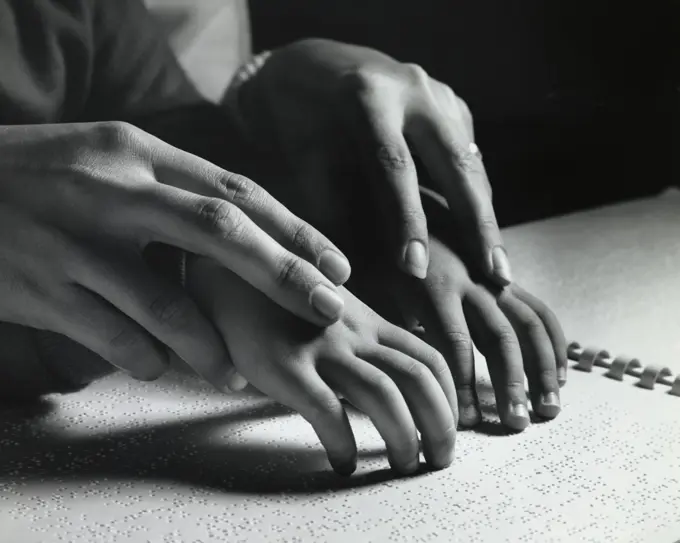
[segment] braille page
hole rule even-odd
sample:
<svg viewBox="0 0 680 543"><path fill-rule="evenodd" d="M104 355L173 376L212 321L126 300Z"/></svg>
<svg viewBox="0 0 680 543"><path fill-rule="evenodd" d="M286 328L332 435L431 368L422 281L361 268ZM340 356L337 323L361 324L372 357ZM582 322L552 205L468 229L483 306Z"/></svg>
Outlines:
<svg viewBox="0 0 680 543"><path fill-rule="evenodd" d="M636 388L634 378L612 381L597 367L590 373L571 371L562 395L563 413L553 422L532 424L523 434L505 435L497 420L482 358L477 356L485 418L479 429L459 433L455 463L447 470L397 480L390 472L378 434L362 416L350 413L360 449L359 470L350 480L333 476L312 430L301 418L261 397L242 395L226 399L191 379L175 375L153 384L137 383L121 376L109 378L80 393L59 398L31 413L8 413L0 418L0 541L9 543L198 542L569 542L672 543L680 539L680 400L658 384L653 391ZM569 339L637 357L644 364L663 364L680 371L680 197L673 193L660 197L512 229L505 233L518 282L548 301L562 319Z"/></svg>

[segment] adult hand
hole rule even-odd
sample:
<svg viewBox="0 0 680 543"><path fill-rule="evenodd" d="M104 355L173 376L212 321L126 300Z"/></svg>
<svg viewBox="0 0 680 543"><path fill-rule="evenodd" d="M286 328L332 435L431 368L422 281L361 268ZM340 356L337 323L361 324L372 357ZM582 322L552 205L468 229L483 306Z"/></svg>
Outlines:
<svg viewBox="0 0 680 543"><path fill-rule="evenodd" d="M468 107L448 86L430 77L417 65L401 63L375 50L324 40L315 39L301 41L274 51L261 68L239 87L236 100L225 99L225 104L234 106L258 145L277 152L288 161L297 176L325 184L339 164L360 160L360 176L371 181L385 227L383 234L391 238L393 253L404 272L423 279L427 272L429 243L426 219L420 199L414 155L421 160L439 192L445 195L449 205L456 235L470 244L471 264L504 286L511 281L510 268L492 206L490 186L479 154L475 152L472 119Z"/></svg>
<svg viewBox="0 0 680 543"><path fill-rule="evenodd" d="M140 379L153 379L163 372L169 360L159 341L187 362L198 374L221 390L236 378L220 335L180 286L163 280L146 266L141 253L150 242L160 242L209 257L233 271L278 304L315 325L326 326L338 320L344 306L335 286L345 282L351 272L347 260L332 243L281 205L251 181L176 149L128 124L104 123L0 127L0 320L60 333L89 348L108 362Z"/></svg>

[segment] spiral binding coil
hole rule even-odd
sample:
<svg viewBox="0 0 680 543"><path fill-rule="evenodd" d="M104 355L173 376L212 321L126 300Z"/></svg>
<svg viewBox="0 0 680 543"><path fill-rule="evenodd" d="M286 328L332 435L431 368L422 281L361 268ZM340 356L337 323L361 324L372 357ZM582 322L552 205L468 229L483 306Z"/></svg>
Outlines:
<svg viewBox="0 0 680 543"><path fill-rule="evenodd" d="M673 374L669 368L655 365L643 366L639 359L623 355L613 358L606 350L590 347L584 348L577 342L571 342L568 346L567 353L569 359L577 361L573 368L590 373L595 366L607 369L606 376L614 380L623 381L624 375L630 375L638 378L637 387L652 390L657 383L665 385L670 387L669 395L680 396L680 374L673 377Z"/></svg>

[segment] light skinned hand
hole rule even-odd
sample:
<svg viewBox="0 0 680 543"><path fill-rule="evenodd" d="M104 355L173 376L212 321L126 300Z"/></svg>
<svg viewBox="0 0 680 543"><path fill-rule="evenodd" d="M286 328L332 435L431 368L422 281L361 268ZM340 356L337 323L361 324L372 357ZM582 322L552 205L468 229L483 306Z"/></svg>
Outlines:
<svg viewBox="0 0 680 543"><path fill-rule="evenodd" d="M473 343L484 356L495 393L497 409L502 422L509 429L520 431L526 428L530 422L525 382L526 375L533 411L540 417L552 419L561 411L559 388L566 383L567 356L566 341L558 319L544 303L516 284L500 288L481 275L470 271L464 263L465 250L448 227L450 219L444 198L424 188L421 195L430 224L430 265L427 278L421 282L394 272L380 263L380 253L376 254L366 230L362 236L354 235L355 245L351 253L355 264L355 272L348 286L387 319L411 329L417 324L424 332L424 339L444 355L451 369L457 391L461 427L472 427L481 421L481 414L477 395Z"/></svg>
<svg viewBox="0 0 680 543"><path fill-rule="evenodd" d="M180 286L168 283L146 266L141 253L150 242L159 242L210 257L238 275L283 308L317 326L326 326L340 319L344 304L336 286L345 282L351 272L347 260L327 238L295 216L253 182L168 145L131 125L115 122L98 123L0 127L0 320L56 332L84 345L110 363L137 378L149 380L158 377L169 363L165 346L189 364L200 376L222 390L236 377L220 334Z"/></svg>
<svg viewBox="0 0 680 543"><path fill-rule="evenodd" d="M514 284L502 288L470 264L470 247L458 235L445 199L434 191L420 187L421 200L429 223L430 262L427 278L423 281L411 277L397 269L384 242L381 229L376 228L376 208L370 192L354 165L336 162L331 175L321 180L292 175L281 186L279 197L288 207L329 236L353 261L353 273L348 286L352 293L390 322L411 328L416 321L425 326L426 339L446 358L457 386L461 427L473 426L481 419L476 389L472 343L486 356L496 395L498 411L502 421L509 429L522 430L529 424L527 396L524 385L525 376L529 376L530 394L535 414L552 419L561 410L549 393L556 393L559 403L559 387L566 379L566 342L560 324L553 313L544 303ZM268 186L274 182L270 172L263 168L257 172L257 178ZM516 416L511 406L520 406Z"/></svg>
<svg viewBox="0 0 680 543"><path fill-rule="evenodd" d="M264 150L278 152L281 161L287 161L297 177L307 178L313 183L327 184L338 163L359 162L358 174L369 184L379 216L375 223L382 225L381 233L390 243L392 257L405 272L419 278L426 277L429 251L427 220L422 208L414 157L420 159L437 189L449 201L452 231L470 245L471 264L502 286L511 282L510 267L494 212L490 185L481 158L469 147L474 141L472 117L466 103L449 87L431 77L418 65L402 63L374 49L318 39L308 39L274 50L263 66L239 91L238 109L253 139Z"/></svg>
<svg viewBox="0 0 680 543"><path fill-rule="evenodd" d="M211 259L191 256L188 264L187 287L203 311L216 323L228 347L233 361L240 374L256 388L273 399L299 412L312 426L326 450L330 463L337 473L349 475L356 469L357 445L339 394L361 411L368 415L386 443L388 458L394 470L406 474L414 472L419 466L419 431L422 437L424 456L430 467L437 469L448 466L453 458L457 419L457 402L451 374L442 356L426 343L404 330L388 323L344 288L339 289L345 302L345 310L340 320L323 330L292 316L234 274Z"/></svg>

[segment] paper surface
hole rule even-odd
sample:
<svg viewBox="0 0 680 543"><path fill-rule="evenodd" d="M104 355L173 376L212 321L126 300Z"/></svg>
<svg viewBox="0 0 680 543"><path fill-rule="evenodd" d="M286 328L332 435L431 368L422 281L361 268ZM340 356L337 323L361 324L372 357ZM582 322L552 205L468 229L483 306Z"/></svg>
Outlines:
<svg viewBox="0 0 680 543"><path fill-rule="evenodd" d="M597 368L589 374L572 371L562 395L563 413L553 422L534 424L522 434L505 436L493 413L489 384L480 383L480 396L487 401L486 420L478 430L459 433L455 465L443 471L396 480L388 470L383 445L374 429L361 416L351 415L360 451L359 473L347 481L333 475L311 428L301 418L261 398L239 397L227 400L193 381L175 376L153 384L140 384L118 375L81 392L55 400L53 409L34 413L31 420L12 413L0 419L0 541L9 543L94 542L386 542L569 542L672 543L680 539L680 399L661 390L640 390L631 380L612 381ZM658 363L680 371L680 195L674 192L663 197L515 228L505 233L518 282L551 304L563 321L569 339L638 357L642 363ZM479 375L484 375L483 360L478 356Z"/></svg>

